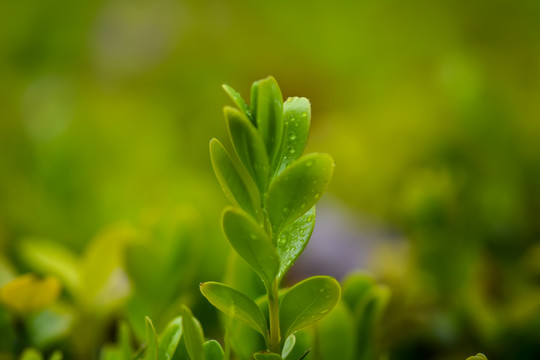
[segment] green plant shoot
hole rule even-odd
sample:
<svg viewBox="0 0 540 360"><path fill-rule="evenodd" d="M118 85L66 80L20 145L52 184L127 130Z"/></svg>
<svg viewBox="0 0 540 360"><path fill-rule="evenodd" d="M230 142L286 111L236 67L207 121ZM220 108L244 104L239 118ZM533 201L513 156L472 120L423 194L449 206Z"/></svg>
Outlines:
<svg viewBox="0 0 540 360"><path fill-rule="evenodd" d="M327 189L334 171L334 161L330 155L319 153L303 154L309 132L311 117L311 107L308 99L295 97L283 101L279 86L272 76L253 83L251 91L251 103L249 107L239 93L227 85L222 86L238 108L224 107L227 128L234 151L227 151L218 139L210 140L210 154L213 167L222 189L233 205L223 211L222 224L224 233L233 248L257 273L266 287L268 306L268 322L255 302L242 293L223 284L211 282L201 284L201 292L216 308L248 325L264 337L267 348L256 354L254 358L279 359L286 355L294 344L294 333L320 319L330 312L339 301L341 289L336 280L327 276L318 276L306 279L285 292L280 302L278 294L281 281L287 272L304 250L311 236L315 221L315 205Z"/></svg>

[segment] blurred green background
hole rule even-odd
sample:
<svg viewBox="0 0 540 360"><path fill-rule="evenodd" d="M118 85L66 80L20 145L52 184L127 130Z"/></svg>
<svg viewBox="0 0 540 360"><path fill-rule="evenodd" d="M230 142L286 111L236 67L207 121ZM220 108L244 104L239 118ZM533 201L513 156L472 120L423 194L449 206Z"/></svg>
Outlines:
<svg viewBox="0 0 540 360"><path fill-rule="evenodd" d="M146 314L162 325L176 315L181 302L192 306L206 328L218 320L197 291L199 281L222 279L229 249L219 227L220 211L227 203L213 174L208 155L208 142L212 137L227 138L221 108L230 102L219 85L226 82L248 97L251 82L271 74L278 80L284 96L305 96L311 100L313 116L308 150L332 153L338 165L329 193L321 204L318 221L330 227L341 217L359 225L350 228L348 238L376 238L348 269L367 268L394 293L380 339L392 359L454 359L480 350L493 359L536 359L540 349L540 3L535 0L505 1L261 1L182 1L178 0L46 1L1 2L0 8L0 287L18 274L30 272L58 277L63 286L61 299L53 310L21 319L6 308L0 308L0 358L9 359L30 344L47 351L58 347L73 358L94 358L102 344L111 340L116 319L126 318L141 335ZM338 263L341 231L326 232L318 226L315 236L329 247L336 247L337 256L322 264L324 272L333 274L332 263ZM320 217L332 213L330 222Z"/></svg>

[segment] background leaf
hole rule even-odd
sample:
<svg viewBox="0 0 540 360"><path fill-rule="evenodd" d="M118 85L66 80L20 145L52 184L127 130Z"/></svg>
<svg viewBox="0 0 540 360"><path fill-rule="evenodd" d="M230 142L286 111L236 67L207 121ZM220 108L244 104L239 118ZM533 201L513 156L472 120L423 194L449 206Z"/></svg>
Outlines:
<svg viewBox="0 0 540 360"><path fill-rule="evenodd" d="M339 300L340 296L340 287L337 281L333 278L325 276L315 276L302 281L290 288L284 295L280 305L280 324L282 336L285 340L290 334L311 324L325 316L332 310Z"/></svg>

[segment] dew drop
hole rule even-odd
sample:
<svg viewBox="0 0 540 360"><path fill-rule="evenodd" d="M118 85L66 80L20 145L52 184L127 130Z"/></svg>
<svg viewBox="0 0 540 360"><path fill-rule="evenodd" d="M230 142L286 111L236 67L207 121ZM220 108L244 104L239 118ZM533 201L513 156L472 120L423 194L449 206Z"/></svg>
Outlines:
<svg viewBox="0 0 540 360"><path fill-rule="evenodd" d="M320 193L315 193L314 195L315 199L318 199L320 197Z"/></svg>
<svg viewBox="0 0 540 360"><path fill-rule="evenodd" d="M302 115L302 117L306 117L307 116L307 112L303 112Z"/></svg>
<svg viewBox="0 0 540 360"><path fill-rule="evenodd" d="M291 150L290 148L289 152L291 155L295 153L297 151L295 149L291 147Z"/></svg>
<svg viewBox="0 0 540 360"><path fill-rule="evenodd" d="M313 166L313 161L311 160L309 160L306 164L307 167L309 167Z"/></svg>

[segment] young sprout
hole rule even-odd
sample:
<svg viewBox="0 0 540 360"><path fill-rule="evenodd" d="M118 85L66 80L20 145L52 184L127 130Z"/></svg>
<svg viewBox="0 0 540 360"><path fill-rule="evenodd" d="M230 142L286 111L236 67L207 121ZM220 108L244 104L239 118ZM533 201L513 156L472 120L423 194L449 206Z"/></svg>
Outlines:
<svg viewBox="0 0 540 360"><path fill-rule="evenodd" d="M224 107L227 128L234 151L228 151L217 138L210 141L210 154L213 167L222 189L234 206L224 209L222 220L223 231L234 250L256 271L266 288L268 305L268 322L257 304L247 296L229 286L215 282L201 283L201 292L215 307L250 326L264 337L267 347L266 351L255 354L255 358L280 359L294 343L294 333L322 318L332 310L340 299L340 287L336 279L326 276L317 276L306 279L288 289L279 300L278 293L281 281L287 272L304 250L311 236L315 221L315 205L327 189L334 171L334 161L330 155L320 153L302 154L307 142L311 116L309 99L296 97L283 101L279 86L272 76L253 83L251 91L251 105L247 105L238 92L226 85L222 86L238 108Z"/></svg>

